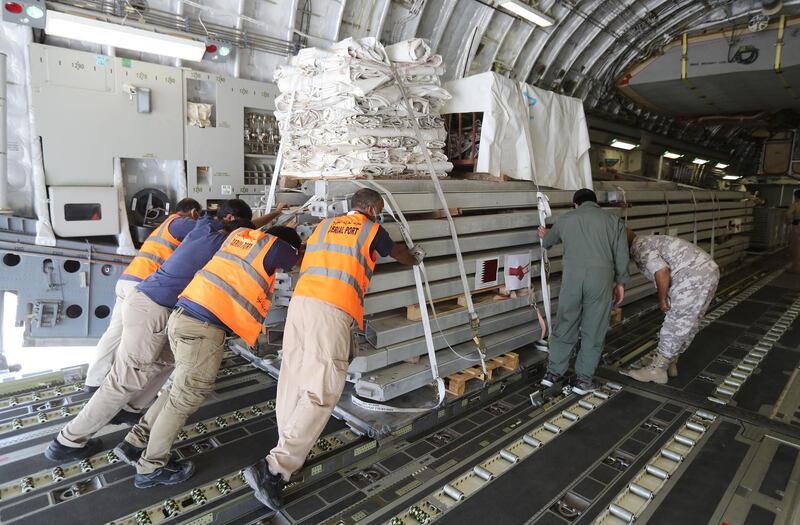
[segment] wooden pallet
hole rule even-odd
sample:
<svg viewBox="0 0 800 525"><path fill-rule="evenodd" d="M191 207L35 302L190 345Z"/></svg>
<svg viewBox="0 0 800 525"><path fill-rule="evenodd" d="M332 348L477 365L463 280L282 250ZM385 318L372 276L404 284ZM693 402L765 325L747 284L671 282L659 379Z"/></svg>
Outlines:
<svg viewBox="0 0 800 525"><path fill-rule="evenodd" d="M437 315L439 316L456 312L466 308L466 299L464 294L458 294L433 300ZM489 288L473 291L472 296L474 304L480 304L485 302L501 300L508 297L501 293L502 286L495 286ZM420 321L422 318L420 304L413 304L406 307L406 316L408 321ZM431 318L433 313L428 305L428 314Z"/></svg>
<svg viewBox="0 0 800 525"><path fill-rule="evenodd" d="M484 380L484 374L481 366L477 365L454 374L447 377L447 391L453 395L460 396L464 394L467 382L476 379ZM513 371L519 368L519 355L514 352L510 352L486 361L487 381L491 381L494 370L498 368Z"/></svg>

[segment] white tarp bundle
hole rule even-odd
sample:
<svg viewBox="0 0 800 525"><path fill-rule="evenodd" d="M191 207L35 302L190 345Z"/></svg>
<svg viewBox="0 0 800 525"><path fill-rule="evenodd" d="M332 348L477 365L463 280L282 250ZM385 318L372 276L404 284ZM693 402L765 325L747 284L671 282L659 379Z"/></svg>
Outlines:
<svg viewBox="0 0 800 525"><path fill-rule="evenodd" d="M440 76L443 72L441 56L432 55L428 45L419 38L384 48L375 38L354 39L350 38L332 45L329 49L303 48L287 65L277 67L274 75L281 93L276 99L276 114L283 139L283 176L304 177L390 176L427 171L423 146L429 149L436 171L442 173L453 168L443 151L447 134L439 111L451 95L441 87ZM422 145L408 116L400 88L394 80L395 70L401 79L421 132Z"/></svg>
<svg viewBox="0 0 800 525"><path fill-rule="evenodd" d="M503 175L520 180L535 180L539 185L568 190L592 188L591 171L588 152L590 145L586 121L581 100L560 95L508 79L492 72L488 72L448 82L445 87L454 96L441 111L445 114L475 112L483 112L482 127L476 171L498 176Z"/></svg>

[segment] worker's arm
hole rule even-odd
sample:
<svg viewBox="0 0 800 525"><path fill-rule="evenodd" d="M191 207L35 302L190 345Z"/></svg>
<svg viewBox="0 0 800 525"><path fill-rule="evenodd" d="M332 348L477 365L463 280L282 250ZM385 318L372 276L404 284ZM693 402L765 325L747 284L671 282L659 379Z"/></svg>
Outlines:
<svg viewBox="0 0 800 525"><path fill-rule="evenodd" d="M404 243L395 243L389 254L390 256L402 264L409 266L414 266L420 263L419 262L411 250Z"/></svg>
<svg viewBox="0 0 800 525"><path fill-rule="evenodd" d="M547 228L543 226L538 227L538 232L539 236L542 240L544 249L549 249L553 246L562 243L559 226L557 221L551 228Z"/></svg>
<svg viewBox="0 0 800 525"><path fill-rule="evenodd" d="M668 296L671 282L671 273L669 268L665 267L654 273L654 277L659 301L659 308L665 313L669 311L670 307Z"/></svg>
<svg viewBox="0 0 800 525"><path fill-rule="evenodd" d="M378 229L371 245L370 249L375 251L383 257L389 256L402 264L409 266L413 266L418 264L423 260L425 253L423 249L417 245L409 249L404 242L395 243L391 238L386 230L382 226L378 226Z"/></svg>
<svg viewBox="0 0 800 525"><path fill-rule="evenodd" d="M617 227L614 244L612 248L615 272L615 283L624 285L630 280L629 271L629 259L630 255L626 231L623 222L619 221Z"/></svg>
<svg viewBox="0 0 800 525"><path fill-rule="evenodd" d="M274 220L281 214L282 210L286 209L289 206L285 203L278 203L274 211L262 216L253 218L252 221L256 228L257 229L262 227L270 223Z"/></svg>

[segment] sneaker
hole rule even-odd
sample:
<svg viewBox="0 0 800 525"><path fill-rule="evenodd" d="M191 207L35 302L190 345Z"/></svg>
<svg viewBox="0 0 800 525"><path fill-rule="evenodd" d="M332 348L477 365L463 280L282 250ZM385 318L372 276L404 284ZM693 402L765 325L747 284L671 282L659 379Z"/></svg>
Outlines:
<svg viewBox="0 0 800 525"><path fill-rule="evenodd" d="M66 446L60 443L55 438L45 450L44 454L47 459L53 461L66 462L82 460L99 452L102 448L102 441L98 438L93 438L88 440L83 447L74 447Z"/></svg>
<svg viewBox="0 0 800 525"><path fill-rule="evenodd" d="M113 449L114 454L123 462L131 466L135 466L144 452L144 448L137 447L124 440Z"/></svg>
<svg viewBox="0 0 800 525"><path fill-rule="evenodd" d="M575 382L572 391L579 395L586 395L595 391L599 389L599 386L592 381L591 378L579 377Z"/></svg>
<svg viewBox="0 0 800 525"><path fill-rule="evenodd" d="M84 385L83 390L85 393L89 394L93 394L101 387L97 386Z"/></svg>
<svg viewBox="0 0 800 525"><path fill-rule="evenodd" d="M562 381L563 376L554 373L548 370L543 377L540 382L541 385L548 388L561 381Z"/></svg>
<svg viewBox="0 0 800 525"><path fill-rule="evenodd" d="M179 461L171 460L166 465L148 474L136 474L134 481L135 488L148 488L161 485L173 485L181 483L187 480L194 474L195 468L193 463L189 461Z"/></svg>
<svg viewBox="0 0 800 525"><path fill-rule="evenodd" d="M132 412L122 409L111 419L110 424L123 424L129 426L133 426L137 424L142 416L142 414L137 412Z"/></svg>
<svg viewBox="0 0 800 525"><path fill-rule="evenodd" d="M265 460L261 459L256 463L248 467L244 470L244 477L246 482L253 490L257 500L267 507L277 512L283 506L282 497L282 490L285 483L280 475L276 475L272 474Z"/></svg>

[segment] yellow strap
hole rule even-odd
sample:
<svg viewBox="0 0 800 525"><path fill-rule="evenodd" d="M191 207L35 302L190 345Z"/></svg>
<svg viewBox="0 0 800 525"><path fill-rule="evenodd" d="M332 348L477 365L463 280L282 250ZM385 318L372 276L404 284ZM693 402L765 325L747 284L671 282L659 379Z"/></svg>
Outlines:
<svg viewBox="0 0 800 525"><path fill-rule="evenodd" d="M774 69L777 73L781 73L781 56L783 45L783 38L785 30L785 14L780 16L778 31L778 37L775 54L775 58Z"/></svg>
<svg viewBox="0 0 800 525"><path fill-rule="evenodd" d="M685 32L682 36L682 47L681 70L681 79L686 81L687 77L687 71L688 49L688 36Z"/></svg>
<svg viewBox="0 0 800 525"><path fill-rule="evenodd" d="M781 61L781 57L782 49L784 44L783 39L785 31L786 19L785 15L781 15L778 28L778 38L776 46L776 52L775 57L774 70L782 82L784 88L792 99L799 99L793 88L782 72Z"/></svg>

